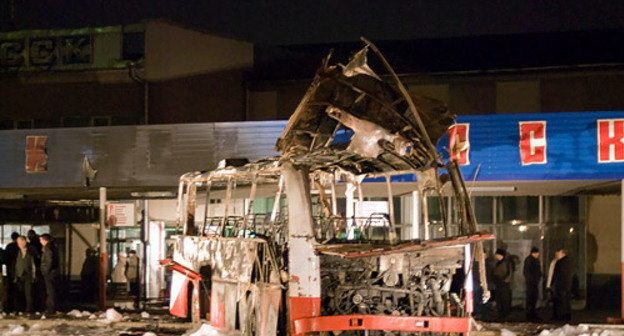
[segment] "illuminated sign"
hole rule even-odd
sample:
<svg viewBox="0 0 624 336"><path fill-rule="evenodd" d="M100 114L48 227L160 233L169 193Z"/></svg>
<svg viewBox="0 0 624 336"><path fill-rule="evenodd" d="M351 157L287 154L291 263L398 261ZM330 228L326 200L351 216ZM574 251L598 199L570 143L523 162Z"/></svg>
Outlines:
<svg viewBox="0 0 624 336"><path fill-rule="evenodd" d="M136 225L135 214L135 203L109 203L107 216L108 222L111 227L126 226L132 226Z"/></svg>

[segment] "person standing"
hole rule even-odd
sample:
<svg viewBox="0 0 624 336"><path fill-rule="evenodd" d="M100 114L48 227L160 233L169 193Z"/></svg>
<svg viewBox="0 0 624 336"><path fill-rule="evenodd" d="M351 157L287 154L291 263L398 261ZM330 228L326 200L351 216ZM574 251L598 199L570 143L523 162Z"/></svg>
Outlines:
<svg viewBox="0 0 624 336"><path fill-rule="evenodd" d="M42 252L43 245L42 245L40 241L40 237L36 232L36 231L32 229L27 232L27 236L29 244L31 245L36 253L35 258L35 262L40 259Z"/></svg>
<svg viewBox="0 0 624 336"><path fill-rule="evenodd" d="M499 320L504 321L507 319L511 309L512 292L511 283L513 276L513 267L509 261L505 250L497 249L495 253L495 257L497 261L495 268L494 266L493 275L494 281L496 288L496 303L498 311L498 316Z"/></svg>
<svg viewBox="0 0 624 336"><path fill-rule="evenodd" d="M15 263L19 248L17 244L17 239L20 235L16 231L11 234L12 243L7 244L5 251L5 258L7 269L7 299L6 312L9 313L13 312L16 308L16 290L14 281L15 269Z"/></svg>
<svg viewBox="0 0 624 336"><path fill-rule="evenodd" d="M535 321L539 319L536 312L536 306L539 295L539 284L543 274L542 273L541 264L539 258L539 251L536 247L532 247L530 254L526 258L524 262L524 267L523 271L525 279L526 289L526 318L530 321Z"/></svg>
<svg viewBox="0 0 624 336"><path fill-rule="evenodd" d="M45 285L46 300L45 303L45 314L52 315L56 313L56 292L58 280L60 273L59 266L58 253L52 241L52 237L48 234L44 234L39 237L42 247L41 270Z"/></svg>
<svg viewBox="0 0 624 336"><path fill-rule="evenodd" d="M40 311L44 310L44 306L45 288L44 281L41 270L42 245L40 241L39 236L34 229L30 229L27 234L29 249L33 252L33 256L35 265L35 281L33 284L33 293L34 311Z"/></svg>
<svg viewBox="0 0 624 336"><path fill-rule="evenodd" d="M4 276L5 272L5 269L1 269L3 274L0 274L0 312L4 311L7 306L7 289L5 285L5 280ZM0 249L0 267L6 267L7 263L5 250L1 248Z"/></svg>
<svg viewBox="0 0 624 336"><path fill-rule="evenodd" d="M15 269L13 281L16 289L16 310L23 311L27 313L32 313L33 309L32 290L32 285L35 279L34 251L27 245L26 237L20 235L17 239L17 244L19 248L15 262Z"/></svg>
<svg viewBox="0 0 624 336"><path fill-rule="evenodd" d="M556 253L556 258L558 259L555 265L552 279L553 299L553 319L559 321L570 321L571 317L571 308L572 286L574 274L574 266L571 259L567 254L567 248L561 248Z"/></svg>
<svg viewBox="0 0 624 336"><path fill-rule="evenodd" d="M127 260L127 256L125 252L119 252L117 262L113 268L111 276L113 287L113 292L115 296L120 295L126 296L128 292L127 289L127 280L126 276Z"/></svg>
<svg viewBox="0 0 624 336"><path fill-rule="evenodd" d="M80 275L81 277L81 290L83 301L90 303L95 301L96 290L96 286L98 279L97 275L98 273L99 260L95 252L92 248L87 248L85 251L85 259L82 266Z"/></svg>
<svg viewBox="0 0 624 336"><path fill-rule="evenodd" d="M128 257L126 265L126 273L125 271L126 278L129 284L130 290L129 295L139 297L139 260L134 249L128 252Z"/></svg>
<svg viewBox="0 0 624 336"><path fill-rule="evenodd" d="M124 252L120 252L118 255L118 260L116 264L113 269L111 277L113 283L126 284L127 282L126 274L127 260L126 262L127 254Z"/></svg>

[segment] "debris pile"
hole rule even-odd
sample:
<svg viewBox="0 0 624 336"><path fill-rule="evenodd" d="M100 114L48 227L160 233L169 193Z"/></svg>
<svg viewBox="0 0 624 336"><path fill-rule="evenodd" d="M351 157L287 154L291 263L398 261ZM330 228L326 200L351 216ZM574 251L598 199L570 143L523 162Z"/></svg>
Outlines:
<svg viewBox="0 0 624 336"><path fill-rule="evenodd" d="M189 334L185 335L186 336L218 336L219 334L219 330L207 324L203 324L195 331L194 331Z"/></svg>
<svg viewBox="0 0 624 336"><path fill-rule="evenodd" d="M583 325L573 326L567 324L559 328L541 331L538 335L541 336L624 336L624 329L620 328L611 327L604 328L606 327L597 326Z"/></svg>

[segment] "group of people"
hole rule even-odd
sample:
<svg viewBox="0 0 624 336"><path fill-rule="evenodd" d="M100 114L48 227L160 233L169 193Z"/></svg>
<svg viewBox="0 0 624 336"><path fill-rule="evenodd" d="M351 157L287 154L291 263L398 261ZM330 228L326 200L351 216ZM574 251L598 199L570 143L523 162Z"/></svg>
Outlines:
<svg viewBox="0 0 624 336"><path fill-rule="evenodd" d="M546 278L543 273L539 257L541 253L534 246L524 261L523 273L525 281L526 295L525 300L526 318L530 321L538 321L536 308L539 298L539 288L541 284L545 280L545 292L551 298L553 309L553 320L560 321L569 321L571 317L571 307L574 273L574 266L566 248L561 248L555 252L555 257L550 264ZM498 313L499 320L504 321L508 319L512 304L512 290L514 286L513 280L516 264L508 254L506 250L498 249L492 258L485 255L487 284L492 293ZM477 308L475 313L487 319L490 307L490 303L481 303L481 298L477 298ZM478 295L482 293L479 288Z"/></svg>
<svg viewBox="0 0 624 336"><path fill-rule="evenodd" d="M118 260L112 271L111 278L114 285L125 290L128 285L129 289L128 293L132 296L139 297L139 260L135 250L130 250L127 255L124 251L118 254Z"/></svg>
<svg viewBox="0 0 624 336"><path fill-rule="evenodd" d="M6 266L6 277L2 277L2 281L7 283L2 286L6 293L2 301L4 310L8 312L19 312L30 313L43 310L46 315L52 315L56 313L56 301L60 268L58 253L50 234L39 235L33 230L29 230L26 237L14 231L11 236L12 240L0 254L2 264Z"/></svg>
<svg viewBox="0 0 624 336"><path fill-rule="evenodd" d="M138 299L140 290L139 281L139 259L135 250L130 250L128 253L124 252L119 252L117 256L117 261L110 274L113 285L108 288L113 296L113 297L130 295ZM99 260L98 253L92 247L85 250L85 259L82 266L81 273L81 296L87 302L92 302L96 300L97 286L99 279Z"/></svg>

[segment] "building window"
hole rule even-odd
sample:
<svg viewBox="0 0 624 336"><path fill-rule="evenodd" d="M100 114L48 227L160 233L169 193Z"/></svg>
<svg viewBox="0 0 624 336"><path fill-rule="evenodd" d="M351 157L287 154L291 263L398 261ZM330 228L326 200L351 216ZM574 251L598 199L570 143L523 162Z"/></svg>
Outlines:
<svg viewBox="0 0 624 336"><path fill-rule="evenodd" d="M545 198L545 223L548 224L576 223L580 222L579 209L579 198L574 196L550 196Z"/></svg>
<svg viewBox="0 0 624 336"><path fill-rule="evenodd" d="M16 129L30 129L34 128L34 121L31 119L27 119L25 120L19 120L15 122L15 125Z"/></svg>
<svg viewBox="0 0 624 336"><path fill-rule="evenodd" d="M92 126L110 126L111 124L111 117L109 116L95 116L97 117L92 117Z"/></svg>
<svg viewBox="0 0 624 336"><path fill-rule="evenodd" d="M63 118L62 127L87 127L91 126L91 117L87 116L69 116Z"/></svg>
<svg viewBox="0 0 624 336"><path fill-rule="evenodd" d="M124 60L135 61L139 60L145 56L145 32L124 32L122 39L123 39L122 46L122 56Z"/></svg>
<svg viewBox="0 0 624 336"><path fill-rule="evenodd" d="M493 224L493 197L489 196L479 196L477 197L471 197L471 201L474 211L477 223L480 224Z"/></svg>
<svg viewBox="0 0 624 336"><path fill-rule="evenodd" d="M503 197L499 197L498 202L497 217L499 223L506 223L516 225L514 224L538 223L539 219L539 196L518 196L520 197L507 196Z"/></svg>
<svg viewBox="0 0 624 336"><path fill-rule="evenodd" d="M2 246L6 246L7 244L12 242L11 237L12 233L16 232L21 235L26 236L28 231L32 229L39 235L46 234L50 233L50 225L39 225L35 226L28 224L3 224L1 227L2 230L1 241Z"/></svg>

